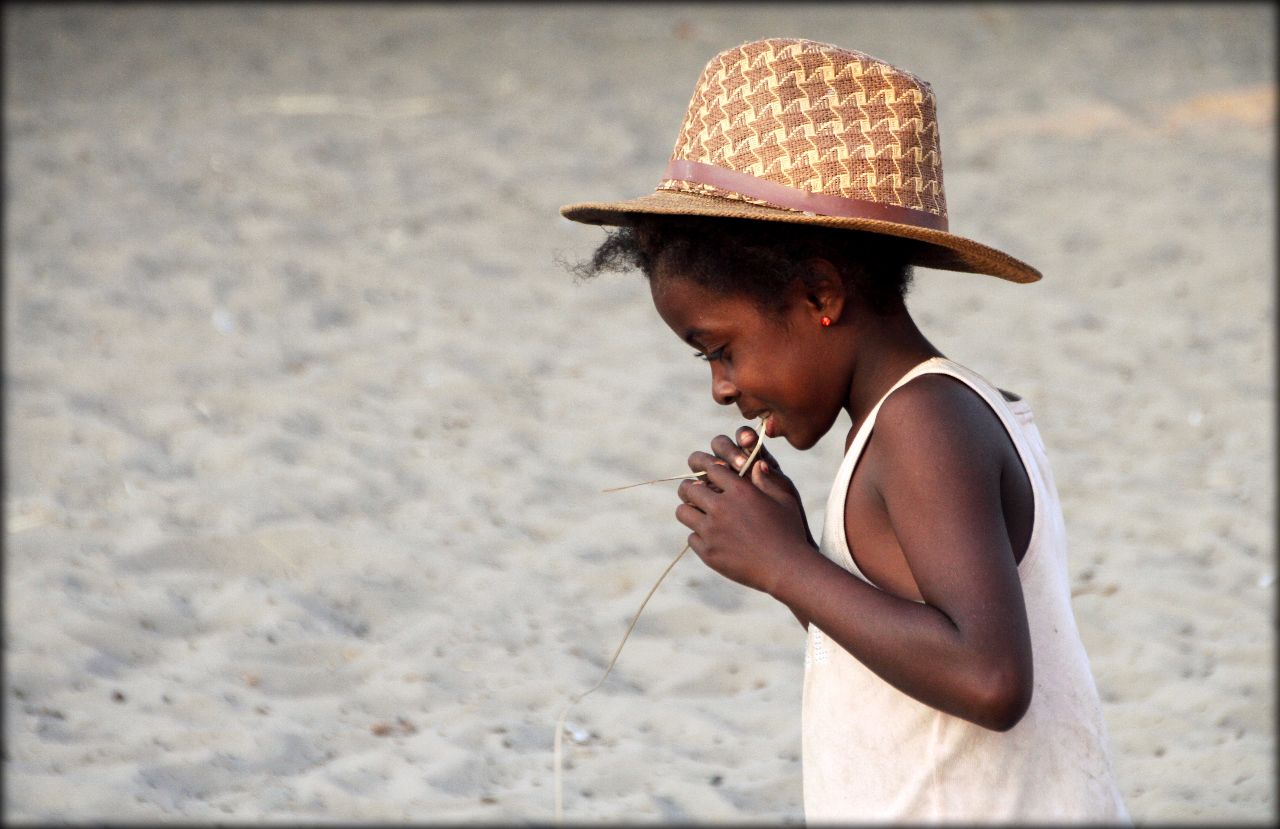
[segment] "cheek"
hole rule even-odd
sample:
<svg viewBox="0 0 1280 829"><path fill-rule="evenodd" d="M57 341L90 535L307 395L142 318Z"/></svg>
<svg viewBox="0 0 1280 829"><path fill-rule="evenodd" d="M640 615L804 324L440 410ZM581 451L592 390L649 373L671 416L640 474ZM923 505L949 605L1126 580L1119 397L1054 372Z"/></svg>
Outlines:
<svg viewBox="0 0 1280 829"><path fill-rule="evenodd" d="M778 365L779 381L775 386L776 393L782 398L779 402L784 404L796 415L825 417L832 404L839 408L840 402L830 378L824 376L811 356L796 352L785 362Z"/></svg>
<svg viewBox="0 0 1280 829"><path fill-rule="evenodd" d="M814 390L804 362L787 353L775 353L753 372L754 386L757 392L771 404L782 410L802 410L806 407Z"/></svg>

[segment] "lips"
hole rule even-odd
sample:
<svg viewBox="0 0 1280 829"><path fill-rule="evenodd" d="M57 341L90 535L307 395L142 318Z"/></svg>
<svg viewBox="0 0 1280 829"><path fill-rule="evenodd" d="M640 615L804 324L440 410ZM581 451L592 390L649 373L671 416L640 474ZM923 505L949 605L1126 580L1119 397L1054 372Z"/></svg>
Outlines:
<svg viewBox="0 0 1280 829"><path fill-rule="evenodd" d="M763 418L767 418L763 425L763 431L766 437L777 437L777 431L776 416L770 410L758 410L750 413L743 412L743 417L748 420L755 421L759 421Z"/></svg>

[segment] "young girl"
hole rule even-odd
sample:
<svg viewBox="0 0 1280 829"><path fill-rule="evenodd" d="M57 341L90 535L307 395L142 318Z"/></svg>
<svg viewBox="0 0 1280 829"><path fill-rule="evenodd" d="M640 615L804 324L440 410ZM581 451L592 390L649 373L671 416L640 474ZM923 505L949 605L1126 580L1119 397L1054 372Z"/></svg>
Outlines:
<svg viewBox="0 0 1280 829"><path fill-rule="evenodd" d="M765 447L745 478L737 474L759 436L747 427L690 456L689 468L704 477L681 483L676 518L690 530L690 547L715 571L784 603L807 630L802 718L804 803L807 821L1129 821L1113 776L1100 702L1070 606L1065 530L1053 478L1028 404L943 356L917 328L903 301L915 264L1033 282L1041 276L1025 262L948 232L933 92L921 79L867 55L807 40L769 39L725 51L713 58L700 78L657 193L616 204L585 203L561 209L572 220L618 227L579 271L585 275L636 267L647 277L659 316L711 366L711 395L802 451L816 444L845 410L853 422L829 498L820 543L811 538L798 492Z"/></svg>

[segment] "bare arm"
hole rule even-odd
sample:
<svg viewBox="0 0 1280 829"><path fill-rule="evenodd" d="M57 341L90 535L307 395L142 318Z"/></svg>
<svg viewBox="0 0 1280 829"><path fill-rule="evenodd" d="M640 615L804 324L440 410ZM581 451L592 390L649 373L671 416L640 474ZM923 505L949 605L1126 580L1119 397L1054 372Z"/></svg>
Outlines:
<svg viewBox="0 0 1280 829"><path fill-rule="evenodd" d="M1030 638L1017 569L1004 524L999 485L1001 467L992 460L1007 450L1007 436L984 402L953 380L926 376L893 393L881 409L872 443L863 457L924 601L919 603L880 591L833 564L810 546L802 531L768 503L767 493L777 486L766 470L751 475L752 487L729 472L708 476L714 486L681 485L696 498L676 514L694 531L690 544L709 565L733 579L770 593L803 620L811 621L884 680L923 703L998 731L1014 726L1029 704L1032 684Z"/></svg>

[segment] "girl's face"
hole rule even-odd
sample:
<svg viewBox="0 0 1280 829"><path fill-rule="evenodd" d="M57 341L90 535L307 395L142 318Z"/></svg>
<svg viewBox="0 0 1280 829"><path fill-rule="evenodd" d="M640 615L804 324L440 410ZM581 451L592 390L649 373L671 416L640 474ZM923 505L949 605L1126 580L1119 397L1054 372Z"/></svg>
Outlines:
<svg viewBox="0 0 1280 829"><path fill-rule="evenodd" d="M650 279L651 292L657 312L677 336L698 350L698 355L709 362L712 378L712 397L722 405L736 404L746 420L757 420L766 413L765 434L769 438L784 437L800 451L812 447L832 427L848 396L848 364L835 329L820 325L821 312L798 287L782 315L767 314L749 297L717 294L677 275Z"/></svg>

